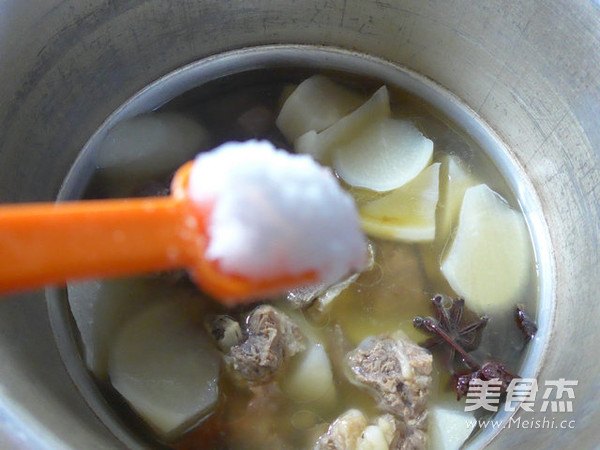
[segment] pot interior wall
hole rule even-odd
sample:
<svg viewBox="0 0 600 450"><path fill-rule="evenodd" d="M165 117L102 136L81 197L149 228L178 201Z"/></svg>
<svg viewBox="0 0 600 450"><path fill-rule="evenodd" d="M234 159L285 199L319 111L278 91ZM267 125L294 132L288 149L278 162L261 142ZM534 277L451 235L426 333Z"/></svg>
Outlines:
<svg viewBox="0 0 600 450"><path fill-rule="evenodd" d="M595 442L594 432L583 429L598 422L599 385L594 375L600 358L586 342L594 342L598 335L594 320L599 314L595 295L600 289L599 264L600 144L600 8L587 0L544 2L462 1L379 0L233 1L163 2L156 0L95 1L81 2L52 0L23 2L8 0L0 3L0 202L52 200L85 141L118 106L146 85L177 68L208 55L253 45L286 43L325 45L358 51L392 61L425 76L454 93L496 131L528 175L542 205L544 217L530 219L547 222L553 249L546 255L553 263L555 311L551 346L541 371L541 379L579 379L573 413L577 428L573 431L520 430L516 433L502 433L493 444L501 448L510 444L563 447L576 437L579 448ZM6 420L27 430L21 439L13 432L13 438L33 446L92 448L117 445L79 397L60 362L48 321L42 292L8 297L0 306L0 408Z"/></svg>

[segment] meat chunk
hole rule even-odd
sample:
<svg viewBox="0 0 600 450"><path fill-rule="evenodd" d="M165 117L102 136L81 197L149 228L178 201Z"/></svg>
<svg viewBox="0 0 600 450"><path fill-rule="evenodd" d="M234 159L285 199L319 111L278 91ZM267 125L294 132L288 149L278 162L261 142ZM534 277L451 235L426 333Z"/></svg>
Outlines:
<svg viewBox="0 0 600 450"><path fill-rule="evenodd" d="M239 324L239 323L229 316L221 315L212 318L208 321L207 326L208 330L215 340L219 349L224 352L228 352L232 347L241 343L243 339L243 333Z"/></svg>
<svg viewBox="0 0 600 450"><path fill-rule="evenodd" d="M252 311L247 320L247 339L242 343L232 346L225 356L225 361L234 373L238 376L252 384L260 384L270 381L275 375L286 360L305 349L304 339L298 326L294 324L288 316L269 305L261 305Z"/></svg>
<svg viewBox="0 0 600 450"><path fill-rule="evenodd" d="M356 409L350 409L333 422L326 433L320 437L315 446L315 450L388 450L396 434L396 421L392 415L388 414L382 416L376 419L374 424L369 425L365 417L362 412Z"/></svg>
<svg viewBox="0 0 600 450"><path fill-rule="evenodd" d="M381 409L394 415L399 422L394 448L423 448L426 444L427 416L427 403L431 384L432 356L429 351L420 347L401 334L368 337L348 355L350 368L356 382L370 388L378 401Z"/></svg>
<svg viewBox="0 0 600 450"><path fill-rule="evenodd" d="M252 397L242 415L228 423L226 431L231 444L230 448L236 448L248 450L279 449L290 448L285 446L288 431L280 427L280 419L281 411L284 406L285 398L282 394L276 382L251 386ZM201 448L212 448L206 445Z"/></svg>
<svg viewBox="0 0 600 450"><path fill-rule="evenodd" d="M328 429L327 433L320 437L315 447L315 450L351 450L356 449L357 442L363 431L367 426L367 421L363 414L358 410L352 409L347 411L335 420Z"/></svg>
<svg viewBox="0 0 600 450"><path fill-rule="evenodd" d="M389 449L398 450L420 450L428 448L428 439L427 430L415 428L406 428L403 430L399 428L393 441Z"/></svg>
<svg viewBox="0 0 600 450"><path fill-rule="evenodd" d="M387 450L392 449L393 441L397 433L397 422L391 414L386 414L376 419L375 424L367 426L360 436L357 445L357 450Z"/></svg>

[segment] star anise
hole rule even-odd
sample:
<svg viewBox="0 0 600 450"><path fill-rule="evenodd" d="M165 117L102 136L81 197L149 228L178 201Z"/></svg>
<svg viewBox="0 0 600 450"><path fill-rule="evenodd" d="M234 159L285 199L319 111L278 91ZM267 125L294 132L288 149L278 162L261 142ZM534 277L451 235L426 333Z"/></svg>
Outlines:
<svg viewBox="0 0 600 450"><path fill-rule="evenodd" d="M420 345L428 349L443 343L451 344L443 335L449 338L466 352L476 350L481 341L481 335L488 322L488 316L475 316L465 319L464 299L458 298L450 301L450 306L444 306L444 299L441 295L437 295L432 300L436 315L436 319L429 317L416 317L413 322L416 327L433 334L433 336ZM448 363L451 367L456 353L455 346L449 345Z"/></svg>
<svg viewBox="0 0 600 450"><path fill-rule="evenodd" d="M455 375L455 387L458 401L467 394L471 382L476 379L487 381L497 379L500 383L500 392L505 392L512 379L519 376L507 369L503 363L493 360L488 360L481 364L467 352L477 349L481 338L481 334L488 321L486 315L462 325L462 321L464 309L464 299L454 299L449 307L443 306L443 297L437 296L432 299L438 318L426 317L415 317L413 323L416 328L420 328L434 336L426 341L422 346L429 347L442 343L446 344L451 348L449 364L450 372L454 373L453 363L456 352L469 370Z"/></svg>
<svg viewBox="0 0 600 450"><path fill-rule="evenodd" d="M512 379L520 377L506 368L504 364L498 361L490 360L483 363L483 364L479 369L464 373L455 377L455 389L457 393L457 400L459 400L468 393L470 384L473 380L478 379L485 381L488 381L496 379L500 384L500 392L505 392L507 389Z"/></svg>

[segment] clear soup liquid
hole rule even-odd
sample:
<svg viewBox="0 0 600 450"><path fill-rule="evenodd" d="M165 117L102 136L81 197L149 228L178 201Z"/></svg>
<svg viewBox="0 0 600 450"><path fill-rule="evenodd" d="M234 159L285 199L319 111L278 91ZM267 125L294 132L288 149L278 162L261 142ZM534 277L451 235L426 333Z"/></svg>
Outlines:
<svg viewBox="0 0 600 450"><path fill-rule="evenodd" d="M348 381L343 368L345 345L354 348L366 337L401 330L418 344L429 337L412 325L414 316L434 316L431 298L437 294L456 297L440 269L440 260L446 249L437 242L407 243L371 238L375 256L374 268L364 273L336 298L326 313L316 313L313 308L293 309L284 298L273 303L323 344L332 363L336 389L335 401L297 402L278 391L277 385L296 369L293 359L276 378L275 385L255 396L250 390L235 384L222 368L219 383L219 400L213 411L176 436L160 437L145 424L111 385L103 359L109 351L111 337L96 334L91 345L88 331L82 329L81 351L110 407L133 430L153 445L183 449L202 448L312 448L316 440L339 415L351 408L359 408L368 418L378 415L376 402L369 393ZM268 139L278 147L293 151L292 143L287 142L275 125L284 92L313 74L314 70L292 68L256 70L223 77L193 89L161 106L154 114L169 112L184 116L202 125L207 132L202 151L229 140ZM69 302L80 330L82 321L110 324L114 332L130 317L158 298L193 298L197 305L192 311L200 327L205 317L217 314L227 314L243 321L251 307L229 310L199 293L184 273L150 275L124 280L72 284L69 288ZM434 142L433 162L442 161L449 155L457 157L474 179L487 185L506 199L513 209L520 210L519 202L499 171L481 148L450 119L421 99L395 86L389 85L393 116L412 120L423 134ZM115 172L99 166L89 180L83 197L92 199L166 194L175 168L184 163L190 155L176 156L160 169L136 170L133 163ZM512 309L491 315L480 346L473 354L480 360L491 357L502 361L515 372L519 372L525 346L521 331L515 326ZM463 411L465 401L457 402L440 349L434 348L434 371L430 406L441 404ZM335 82L369 96L383 83L379 80L335 71L320 71ZM519 301L533 318L537 308L538 282L535 263L532 259L528 285ZM374 195L363 190L345 186L358 197ZM84 311L82 305L94 301L94 308Z"/></svg>

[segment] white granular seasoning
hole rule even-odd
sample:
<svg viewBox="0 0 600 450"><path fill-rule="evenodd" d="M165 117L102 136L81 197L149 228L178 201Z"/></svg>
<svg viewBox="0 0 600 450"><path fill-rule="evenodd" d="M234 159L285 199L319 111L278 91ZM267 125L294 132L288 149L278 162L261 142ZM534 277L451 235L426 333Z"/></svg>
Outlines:
<svg viewBox="0 0 600 450"><path fill-rule="evenodd" d="M198 155L192 169L189 184L189 193L192 200L201 203L214 203L208 229L209 241L205 256L208 260L218 260L223 271L256 279L262 279L288 275L297 275L316 270L321 282L334 283L349 273L364 268L367 253L366 240L360 228L359 216L352 198L340 186L330 170L319 165L308 155L293 155L275 148L270 142L252 140L245 142L232 142L223 144L212 151Z"/></svg>

